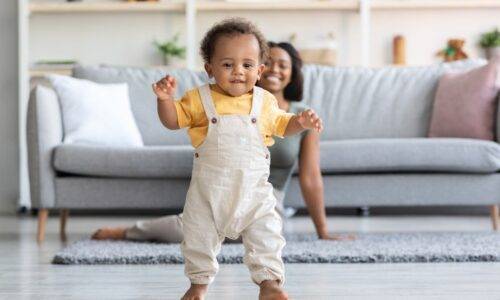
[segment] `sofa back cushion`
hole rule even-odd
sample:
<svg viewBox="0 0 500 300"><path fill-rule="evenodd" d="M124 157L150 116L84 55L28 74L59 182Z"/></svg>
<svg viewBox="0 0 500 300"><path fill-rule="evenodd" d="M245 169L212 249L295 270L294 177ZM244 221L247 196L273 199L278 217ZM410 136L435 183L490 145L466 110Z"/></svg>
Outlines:
<svg viewBox="0 0 500 300"><path fill-rule="evenodd" d="M456 72L448 73L442 76L439 82L434 103L429 132L429 137L450 137L469 138L493 140L495 135L495 130L494 126L496 118L497 98L498 92L500 88L500 82L498 72L500 69L500 61L492 60L487 65L465 72Z"/></svg>
<svg viewBox="0 0 500 300"><path fill-rule="evenodd" d="M304 103L315 109L324 120L325 129L321 136L321 140L368 138L426 137L428 131L431 108L439 78L444 72L455 69L466 70L486 63L482 60L468 60L458 62L422 67L391 67L377 68L351 67L335 67L312 65L307 65L303 68L304 76ZM78 66L73 69L73 76L101 83L117 83L126 82L129 87L131 107L145 145L164 145L191 144L185 130L171 131L163 127L158 118L155 97L150 86L168 73L177 78L178 86L176 98L180 98L186 91L209 82L206 72L178 69L108 66Z"/></svg>
<svg viewBox="0 0 500 300"><path fill-rule="evenodd" d="M485 64L484 60L467 60L458 62L420 67L389 67L377 68L351 67L329 67L313 65L305 65L304 70L304 102L317 111L324 120L325 127L321 140L333 140L367 138L382 138L423 137L427 136L433 101L439 79L444 72L455 69L466 70Z"/></svg>
<svg viewBox="0 0 500 300"><path fill-rule="evenodd" d="M183 69L169 70L165 68L119 67L109 66L78 66L73 69L73 76L77 78L81 78L100 83L127 83L129 88L130 102L135 119L145 145L176 145L183 144L190 145L189 138L185 130L170 131L162 125L158 117L156 99L151 87L152 83L156 82L167 74L170 74L177 79L178 86L176 98L180 98L185 91L208 82L208 78L205 72L195 72Z"/></svg>

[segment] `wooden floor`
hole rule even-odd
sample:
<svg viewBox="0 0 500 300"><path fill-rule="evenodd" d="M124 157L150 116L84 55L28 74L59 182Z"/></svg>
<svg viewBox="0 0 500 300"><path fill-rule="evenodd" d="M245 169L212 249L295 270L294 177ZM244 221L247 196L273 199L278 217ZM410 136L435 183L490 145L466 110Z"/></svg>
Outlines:
<svg viewBox="0 0 500 300"><path fill-rule="evenodd" d="M92 266L62 266L49 264L56 251L65 245L59 241L57 217L49 218L46 241L40 246L35 242L36 230L36 219L31 217L0 216L0 299L179 299L188 284L181 265L126 265ZM500 299L500 263L423 263L415 264L287 264L287 280L285 286L292 299ZM336 216L328 220L332 230L347 232L406 231L439 230L443 231L470 230L491 230L489 218L485 216L438 216L356 217ZM250 282L248 272L243 265L222 265L219 274L210 290L208 299L257 299L257 287ZM68 225L69 242L87 237L93 230L104 225L130 225L136 218L131 217L70 217ZM312 232L313 228L308 218L299 217L288 220L287 230L299 232Z"/></svg>

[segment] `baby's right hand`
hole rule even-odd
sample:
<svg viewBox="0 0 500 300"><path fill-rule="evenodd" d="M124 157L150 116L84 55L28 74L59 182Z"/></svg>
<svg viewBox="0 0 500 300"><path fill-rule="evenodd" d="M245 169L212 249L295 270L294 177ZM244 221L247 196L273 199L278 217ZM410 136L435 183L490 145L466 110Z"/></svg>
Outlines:
<svg viewBox="0 0 500 300"><path fill-rule="evenodd" d="M156 95L157 95L158 99L163 101L170 100L174 100L174 97L176 89L177 84L175 78L169 75L168 75L157 82L152 85L153 90Z"/></svg>

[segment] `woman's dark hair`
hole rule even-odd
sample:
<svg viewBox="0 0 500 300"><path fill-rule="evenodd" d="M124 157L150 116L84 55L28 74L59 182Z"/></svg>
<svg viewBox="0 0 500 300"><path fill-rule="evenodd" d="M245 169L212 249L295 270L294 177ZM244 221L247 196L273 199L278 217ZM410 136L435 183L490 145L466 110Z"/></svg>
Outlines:
<svg viewBox="0 0 500 300"><path fill-rule="evenodd" d="M302 70L303 62L298 51L297 51L293 45L287 42L282 42L276 43L269 40L268 45L269 48L278 47L286 51L291 58L291 65L292 71L290 83L285 87L284 92L284 98L291 101L301 101L303 97L303 84L304 82Z"/></svg>
<svg viewBox="0 0 500 300"><path fill-rule="evenodd" d="M267 57L268 51L267 42L260 30L251 22L242 18L230 18L215 24L205 35L201 43L200 49L200 53L205 63L210 63L215 51L215 45L219 37L224 36L233 36L243 34L249 34L255 36L258 42L260 50L259 57L260 61L264 61Z"/></svg>

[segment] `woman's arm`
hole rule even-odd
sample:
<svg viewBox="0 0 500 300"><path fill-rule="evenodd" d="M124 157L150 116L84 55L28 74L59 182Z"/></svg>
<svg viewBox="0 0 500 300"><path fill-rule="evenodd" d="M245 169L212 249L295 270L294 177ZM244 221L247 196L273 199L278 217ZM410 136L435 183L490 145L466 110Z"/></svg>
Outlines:
<svg viewBox="0 0 500 300"><path fill-rule="evenodd" d="M309 213L312 219L319 237L327 236L328 232L323 194L323 182L320 167L319 136L317 132L310 130L302 140L301 143L299 158L299 178L302 194Z"/></svg>
<svg viewBox="0 0 500 300"><path fill-rule="evenodd" d="M330 235L328 229L324 202L323 181L320 166L319 134L316 131L310 130L302 140L301 143L299 158L299 180L302 193L306 206L315 226L319 239L342 240L350 240L355 237L351 235L344 236L336 235Z"/></svg>

